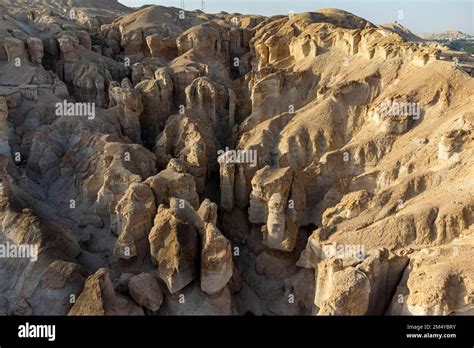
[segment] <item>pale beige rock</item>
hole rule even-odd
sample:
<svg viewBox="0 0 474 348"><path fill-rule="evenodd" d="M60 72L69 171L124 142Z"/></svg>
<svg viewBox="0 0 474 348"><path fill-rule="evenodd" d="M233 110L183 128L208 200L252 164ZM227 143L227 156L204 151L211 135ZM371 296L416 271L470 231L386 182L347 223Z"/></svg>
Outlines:
<svg viewBox="0 0 474 348"><path fill-rule="evenodd" d="M196 189L196 185L194 177L186 172L185 166L178 160L171 159L166 169L156 175L149 178L144 183L149 186L153 191L157 204L167 203L170 197L173 197L186 200L193 208L197 209L199 206L199 197Z"/></svg>
<svg viewBox="0 0 474 348"><path fill-rule="evenodd" d="M146 36L146 42L149 50L152 57L160 57L167 56L172 50L177 48L176 45L176 41L165 37L158 33Z"/></svg>
<svg viewBox="0 0 474 348"><path fill-rule="evenodd" d="M319 310L318 315L364 315L367 311L369 303L370 284L365 274L352 268L347 268L347 269L335 272L334 271L332 282L333 286L329 297L320 300L318 304Z"/></svg>
<svg viewBox="0 0 474 348"><path fill-rule="evenodd" d="M233 211L234 205L234 201L235 201L234 197L235 177L235 164L231 163L225 163L225 161L220 161L220 179L221 201L221 205L223 209L229 212ZM224 153L223 157L224 159L226 155Z"/></svg>
<svg viewBox="0 0 474 348"><path fill-rule="evenodd" d="M217 204L212 202L208 199L204 199L206 200L203 200L199 209L197 212L202 221L210 224L215 225L217 224L218 214L218 208Z"/></svg>
<svg viewBox="0 0 474 348"><path fill-rule="evenodd" d="M447 160L459 149L463 142L464 137L466 137L470 132L466 131L462 129L453 130L448 132L442 136L439 145L438 154L438 158L442 160Z"/></svg>
<svg viewBox="0 0 474 348"><path fill-rule="evenodd" d="M201 268L200 279L202 291L212 295L221 291L227 284L231 278L233 273L233 267L231 245L230 243L213 224L207 223L203 239L201 255Z"/></svg>
<svg viewBox="0 0 474 348"><path fill-rule="evenodd" d="M472 235L468 235L448 244L438 247L420 250L410 256L410 261L396 290L386 314L391 315L472 315L474 311L474 305L472 293L472 275L473 269L470 261L472 253Z"/></svg>
<svg viewBox="0 0 474 348"><path fill-rule="evenodd" d="M143 309L124 295L132 295L137 303L162 315L197 314L333 315L472 314L471 228L474 214L472 164L474 112L472 58L465 52L455 52L438 43L423 41L398 24L376 25L342 10L333 9L271 17L221 13L212 14L157 6L128 8L113 0L84 3L76 9L73 21L58 1L7 0L0 10L0 242L31 243L39 247L38 261L4 259L0 264L0 315L86 314L143 314ZM56 115L55 104L64 101L95 104L95 119ZM252 151L253 159L217 161L218 150ZM137 275L137 288L130 287L131 276L148 272L146 287ZM164 283L165 298L161 298L152 277ZM81 300L71 310L70 294ZM86 272L96 272L84 285ZM111 281L122 295L111 292ZM409 113L397 106L409 103ZM102 268L109 266L111 279Z"/></svg>
<svg viewBox="0 0 474 348"><path fill-rule="evenodd" d="M115 256L125 259L136 257L141 261L145 258L148 248L147 237L153 225L153 221L156 210L154 195L152 190L145 184L132 183L127 190L115 208L115 212L111 217L111 232L118 236L114 251Z"/></svg>
<svg viewBox="0 0 474 348"><path fill-rule="evenodd" d="M210 128L206 127L206 121L201 122L186 115L173 115L168 118L165 128L162 133L158 135L156 141L155 152L159 160L166 163L173 158L179 158L186 168L187 172L195 177L196 181L196 189L198 193L204 192L207 176L210 171L218 166L215 138Z"/></svg>
<svg viewBox="0 0 474 348"><path fill-rule="evenodd" d="M264 237L263 241L266 246L272 249L288 251L292 251L295 245L298 231L296 226L287 217L287 211L289 211L289 197L292 180L292 173L290 168L274 169L267 166L257 172L252 180L252 192L250 196L249 219L251 223L264 223L262 230Z"/></svg>
<svg viewBox="0 0 474 348"><path fill-rule="evenodd" d="M85 283L84 288L71 309L68 315L75 316L87 316L118 315L143 315L143 309L124 299L116 297L109 275L109 270L102 268L88 278Z"/></svg>

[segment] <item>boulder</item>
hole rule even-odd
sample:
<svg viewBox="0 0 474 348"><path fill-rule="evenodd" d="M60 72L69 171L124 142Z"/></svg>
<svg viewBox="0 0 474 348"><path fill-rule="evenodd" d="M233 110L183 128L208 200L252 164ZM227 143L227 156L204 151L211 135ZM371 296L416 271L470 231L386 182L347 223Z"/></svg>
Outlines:
<svg viewBox="0 0 474 348"><path fill-rule="evenodd" d="M193 280L197 275L198 245L198 235L194 226L186 221L181 221L175 217L172 209L167 207L162 204L158 208L153 227L148 237L150 244L151 255L153 263L157 265L160 278L164 281L171 293L175 293L181 290Z"/></svg>
<svg viewBox="0 0 474 348"><path fill-rule="evenodd" d="M163 293L157 281L148 273L141 273L141 274L131 277L129 281L128 288L130 295L139 305L147 308L154 312L159 309L163 301Z"/></svg>
<svg viewBox="0 0 474 348"><path fill-rule="evenodd" d="M44 49L42 40L38 39L39 38L28 37L26 41L27 50L29 55L30 60L33 64L37 64L37 65L41 64L43 56L44 56Z"/></svg>
<svg viewBox="0 0 474 348"><path fill-rule="evenodd" d="M233 273L233 268L231 244L212 223L207 223L202 245L201 258L201 276L200 278L202 291L211 295L220 292L227 284L231 278Z"/></svg>
<svg viewBox="0 0 474 348"><path fill-rule="evenodd" d="M92 316L115 315L143 315L143 309L124 299L116 296L109 276L109 272L107 269L101 268L94 274L88 277L86 281L83 289L70 311L68 315L75 316Z"/></svg>

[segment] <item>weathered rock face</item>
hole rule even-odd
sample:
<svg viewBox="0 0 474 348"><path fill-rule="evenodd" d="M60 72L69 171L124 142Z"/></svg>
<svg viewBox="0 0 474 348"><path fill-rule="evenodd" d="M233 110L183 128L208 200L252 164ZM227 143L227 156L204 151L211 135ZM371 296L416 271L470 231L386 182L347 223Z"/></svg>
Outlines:
<svg viewBox="0 0 474 348"><path fill-rule="evenodd" d="M171 159L166 169L156 175L149 178L144 182L153 190L156 204L163 204L168 202L169 198L173 197L186 200L193 208L197 209L199 206L199 197L196 190L196 185L194 177L186 172L185 166L179 160Z"/></svg>
<svg viewBox="0 0 474 348"><path fill-rule="evenodd" d="M231 245L230 243L212 223L207 223L203 239L203 244L201 254L201 290L212 295L221 291L227 284L231 278L233 273L233 267Z"/></svg>
<svg viewBox="0 0 474 348"><path fill-rule="evenodd" d="M183 164L189 174L193 175L196 180L196 188L199 194L204 191L207 178L210 172L216 168L217 162L216 140L212 130L205 125L209 124L204 120L200 125L197 120L187 116L179 115L172 115L167 121L163 132L159 134L156 140L155 152L161 163L165 164L173 158L178 158Z"/></svg>
<svg viewBox="0 0 474 348"><path fill-rule="evenodd" d="M208 199L205 199L201 204L197 212L200 218L203 222L206 222L215 225L217 224L218 214L218 208L217 204L212 202Z"/></svg>
<svg viewBox="0 0 474 348"><path fill-rule="evenodd" d="M402 134L408 131L411 126L415 120L419 119L421 115L413 113L414 114L405 114L398 110L397 105L399 104L395 101L390 100L384 102L383 106L379 106L374 110L369 111L368 116L374 124L378 126L383 133L388 134Z"/></svg>
<svg viewBox="0 0 474 348"><path fill-rule="evenodd" d="M45 315L50 314L65 315L71 306L70 299L71 295L79 295L88 272L75 262L81 251L77 242L71 232L66 226L46 221L37 216L33 211L26 206L30 201L23 201L28 197L22 189L14 183L13 178L7 174L5 166L7 162L2 156L0 195L0 221L1 227L0 242L2 246L2 262L0 262L0 275L2 279L2 300L0 310L4 315Z"/></svg>
<svg viewBox="0 0 474 348"><path fill-rule="evenodd" d="M43 56L44 56L44 49L42 40L41 40L37 38L29 37L26 41L27 49L30 60L33 64L41 64Z"/></svg>
<svg viewBox="0 0 474 348"><path fill-rule="evenodd" d="M366 314L368 308L370 289L370 284L365 274L352 268L346 268L345 270L335 271L332 275L332 284L330 293L328 297L320 299L317 304L320 309L318 313L320 315L362 315Z"/></svg>
<svg viewBox="0 0 474 348"><path fill-rule="evenodd" d="M11 150L8 141L8 136L7 131L9 127L7 119L8 115L8 110L7 101L4 97L0 97L0 155L5 157L11 159Z"/></svg>
<svg viewBox="0 0 474 348"><path fill-rule="evenodd" d="M175 39L168 37L164 37L160 34L153 34L146 37L146 42L149 50L152 57L168 57L176 53L177 53L177 44Z"/></svg>
<svg viewBox="0 0 474 348"><path fill-rule="evenodd" d="M458 151L464 142L465 137L470 134L470 130L456 129L457 130L452 130L448 132L442 136L439 143L438 158L442 160L448 160L452 155Z"/></svg>
<svg viewBox="0 0 474 348"><path fill-rule="evenodd" d="M99 269L96 273L90 276L86 281L82 292L69 312L69 315L92 315L96 316L107 315L143 315L143 311L141 308L125 299L116 297L109 275L109 271L106 269Z"/></svg>
<svg viewBox="0 0 474 348"><path fill-rule="evenodd" d="M7 60L10 62L18 62L17 59L19 59L21 65L22 60L25 64L28 58L24 43L22 40L16 38L8 37L3 40L3 46L6 52Z"/></svg>
<svg viewBox="0 0 474 348"><path fill-rule="evenodd" d="M195 227L191 224L177 219L174 215L173 210L161 204L158 208L153 227L148 238L149 238L152 261L157 265L160 278L164 281L171 293L175 293L181 290L193 280L197 275L198 239L198 235Z"/></svg>
<svg viewBox="0 0 474 348"><path fill-rule="evenodd" d="M377 26L349 13L334 9L270 17L222 13L214 14L156 6L128 9L114 0L89 2L72 10L61 1L6 0L9 6L0 6L0 244L27 245L37 249L37 258L2 258L0 265L0 315L210 314L323 315L473 314L471 253L474 216L472 163L474 112L474 79L463 72L467 66L446 61L454 57L473 63L467 53L448 52L444 46L404 39L411 35L398 26Z"/></svg>
<svg viewBox="0 0 474 348"><path fill-rule="evenodd" d="M123 196L115 208L115 212L111 217L111 232L118 236L114 251L115 256L126 259L137 257L137 262L141 263L145 258L149 249L147 236L153 225L153 221L156 210L154 195L152 190L145 184L132 183Z"/></svg>
<svg viewBox="0 0 474 348"><path fill-rule="evenodd" d="M227 163L221 159L220 164L220 180L221 200L221 204L222 208L228 212L232 212L234 206L235 198L234 194L235 180L235 163ZM225 158L226 154L222 154L223 158Z"/></svg>
<svg viewBox="0 0 474 348"><path fill-rule="evenodd" d="M61 179L51 183L50 192L58 192L53 199L61 209L60 213L72 218L82 227L93 226L100 229L104 227L108 229L108 223L112 214L113 218L117 213L115 208L127 191L131 183L140 183L146 178L156 173L155 157L149 152L139 145L122 143L116 136L98 136L93 133L83 131L75 135L74 145L61 149L65 153L60 162L60 173ZM153 193L149 190L149 197L153 203ZM70 136L66 127L64 137ZM125 205L134 203L124 201ZM101 234L100 238L107 236L107 234Z"/></svg>
<svg viewBox="0 0 474 348"><path fill-rule="evenodd" d="M250 81L250 98L252 109L252 115L244 121L242 125L244 129L248 130L257 123L262 122L282 113L288 112L293 113L303 102L314 88L314 83L317 78L308 71L288 73L283 71L274 71L270 68L266 74L261 74L253 72L248 76L252 78Z"/></svg>
<svg viewBox="0 0 474 348"><path fill-rule="evenodd" d="M319 244L315 241L310 241L298 262L300 267L316 268L316 288L314 303L319 309L318 315L382 315L390 302L395 288L408 262L408 258L390 253L387 249L372 250L366 253L361 246L353 245ZM354 302L354 298L359 299Z"/></svg>
<svg viewBox="0 0 474 348"><path fill-rule="evenodd" d="M75 43L74 38L68 37L61 37L58 39L58 43L62 58L63 58L65 63L74 63L78 62L79 58L75 49L75 44L78 45L78 39Z"/></svg>
<svg viewBox="0 0 474 348"><path fill-rule="evenodd" d="M141 273L141 274L131 277L128 284L128 289L131 296L138 304L149 309L153 311L157 311L160 307L163 301L163 293L159 285L155 279L148 273Z"/></svg>
<svg viewBox="0 0 474 348"><path fill-rule="evenodd" d="M229 40L227 28L212 22L208 22L189 29L179 36L176 41L179 54L183 54L190 50L192 50L198 53L203 53L223 59L227 64L229 57Z"/></svg>
<svg viewBox="0 0 474 348"><path fill-rule="evenodd" d="M41 280L33 295L29 300L35 307L33 313L36 315L48 315L48 313L54 313L63 315L67 314L73 305L71 302L71 295L76 299L82 291L87 275L87 271L81 266L75 263L56 260L50 264L46 270L42 275Z"/></svg>
<svg viewBox="0 0 474 348"><path fill-rule="evenodd" d="M186 99L186 107L189 109L197 109L205 112L215 133L218 138L222 136L230 134L234 125L235 114L235 97L232 91L227 89L223 86L213 82L205 77L198 77L185 89Z"/></svg>
<svg viewBox="0 0 474 348"><path fill-rule="evenodd" d="M181 290L200 274L200 282L202 291L208 294L213 295L221 292L226 286L233 274L233 266L231 245L228 239L224 237L215 225L217 218L217 206L208 200L204 200L197 212L186 200L171 197L169 201L169 208L163 205L159 207L155 220L155 224L149 236L152 257L155 264L157 264L160 277L167 285L170 292L175 293ZM200 265L197 263L200 258Z"/></svg>
<svg viewBox="0 0 474 348"><path fill-rule="evenodd" d="M410 257L410 262L403 274L386 314L391 315L473 315L474 305L472 295L472 263L469 262L472 251L470 244L472 237L465 237L444 246L420 250Z"/></svg>
<svg viewBox="0 0 474 348"><path fill-rule="evenodd" d="M139 60L139 59L143 58L143 48L144 44L143 29L138 29L136 30L126 31L122 31L121 36L121 44L124 48L125 55L131 57L135 60Z"/></svg>
<svg viewBox="0 0 474 348"><path fill-rule="evenodd" d="M293 174L290 168L285 168L274 170L267 166L257 172L252 180L252 191L250 196L249 219L251 223L265 223L262 229L264 245L271 249L287 251L292 251L295 245L298 232L298 227L291 218L292 210L296 209L293 198L290 199L290 189L292 185Z"/></svg>
<svg viewBox="0 0 474 348"><path fill-rule="evenodd" d="M134 87L142 93L143 111L140 117L140 123L143 137L150 146L154 146L156 137L163 129L167 118L171 113L173 105L173 101L172 97L173 93L173 84L171 78L164 72L156 74L156 79L153 79L142 81Z"/></svg>
<svg viewBox="0 0 474 348"><path fill-rule="evenodd" d="M120 85L116 82L109 85L110 106L117 106L119 110L119 120L123 134L129 138L132 142L141 143L141 137L140 116L143 111L143 105L142 96L139 90L133 88L131 82L127 79L123 79Z"/></svg>
<svg viewBox="0 0 474 348"><path fill-rule="evenodd" d="M122 80L127 74L128 68L112 59L101 55L92 51L85 47L89 45L80 33L65 32L57 40L59 48L60 56L58 61L55 65L56 71L63 81L70 85L74 95L81 101L88 102L93 102L99 107L106 107L108 86L110 82ZM55 52L47 52L48 54L55 55Z"/></svg>
<svg viewBox="0 0 474 348"><path fill-rule="evenodd" d="M323 225L331 225L336 224L346 219L350 219L355 217L359 215L361 211L366 208L369 200L369 195L367 191L363 190L361 191L352 192L344 196L340 202L336 205L324 211L322 218Z"/></svg>
<svg viewBox="0 0 474 348"><path fill-rule="evenodd" d="M108 271L105 269L99 269L97 273L91 276L87 279L83 289L75 304L70 310L69 315L102 315L111 314L115 305L115 295L112 283L109 277Z"/></svg>

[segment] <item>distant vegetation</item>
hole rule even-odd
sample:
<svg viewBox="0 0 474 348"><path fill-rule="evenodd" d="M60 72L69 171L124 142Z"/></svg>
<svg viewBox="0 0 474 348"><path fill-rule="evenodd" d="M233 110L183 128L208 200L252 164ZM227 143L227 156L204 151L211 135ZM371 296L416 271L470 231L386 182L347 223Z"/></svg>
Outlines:
<svg viewBox="0 0 474 348"><path fill-rule="evenodd" d="M446 42L447 46L454 50L460 51L464 51L470 54L474 54L474 42L465 40L455 40Z"/></svg>

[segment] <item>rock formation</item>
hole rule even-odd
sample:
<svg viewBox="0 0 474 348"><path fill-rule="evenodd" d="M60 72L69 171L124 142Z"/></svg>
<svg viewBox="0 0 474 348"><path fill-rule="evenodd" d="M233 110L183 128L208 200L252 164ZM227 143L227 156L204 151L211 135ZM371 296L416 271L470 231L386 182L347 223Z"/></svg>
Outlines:
<svg viewBox="0 0 474 348"><path fill-rule="evenodd" d="M160 6L129 8L113 0L96 1L4 0L0 10L0 315L298 315L442 315L474 314L472 253L474 210L473 143L474 121L474 79L450 59L453 54L445 46L421 40L399 25L378 26L348 12L332 9L271 17L224 13L213 14ZM8 257L1 254L8 247L26 253ZM467 52L457 54L467 61L474 60Z"/></svg>

